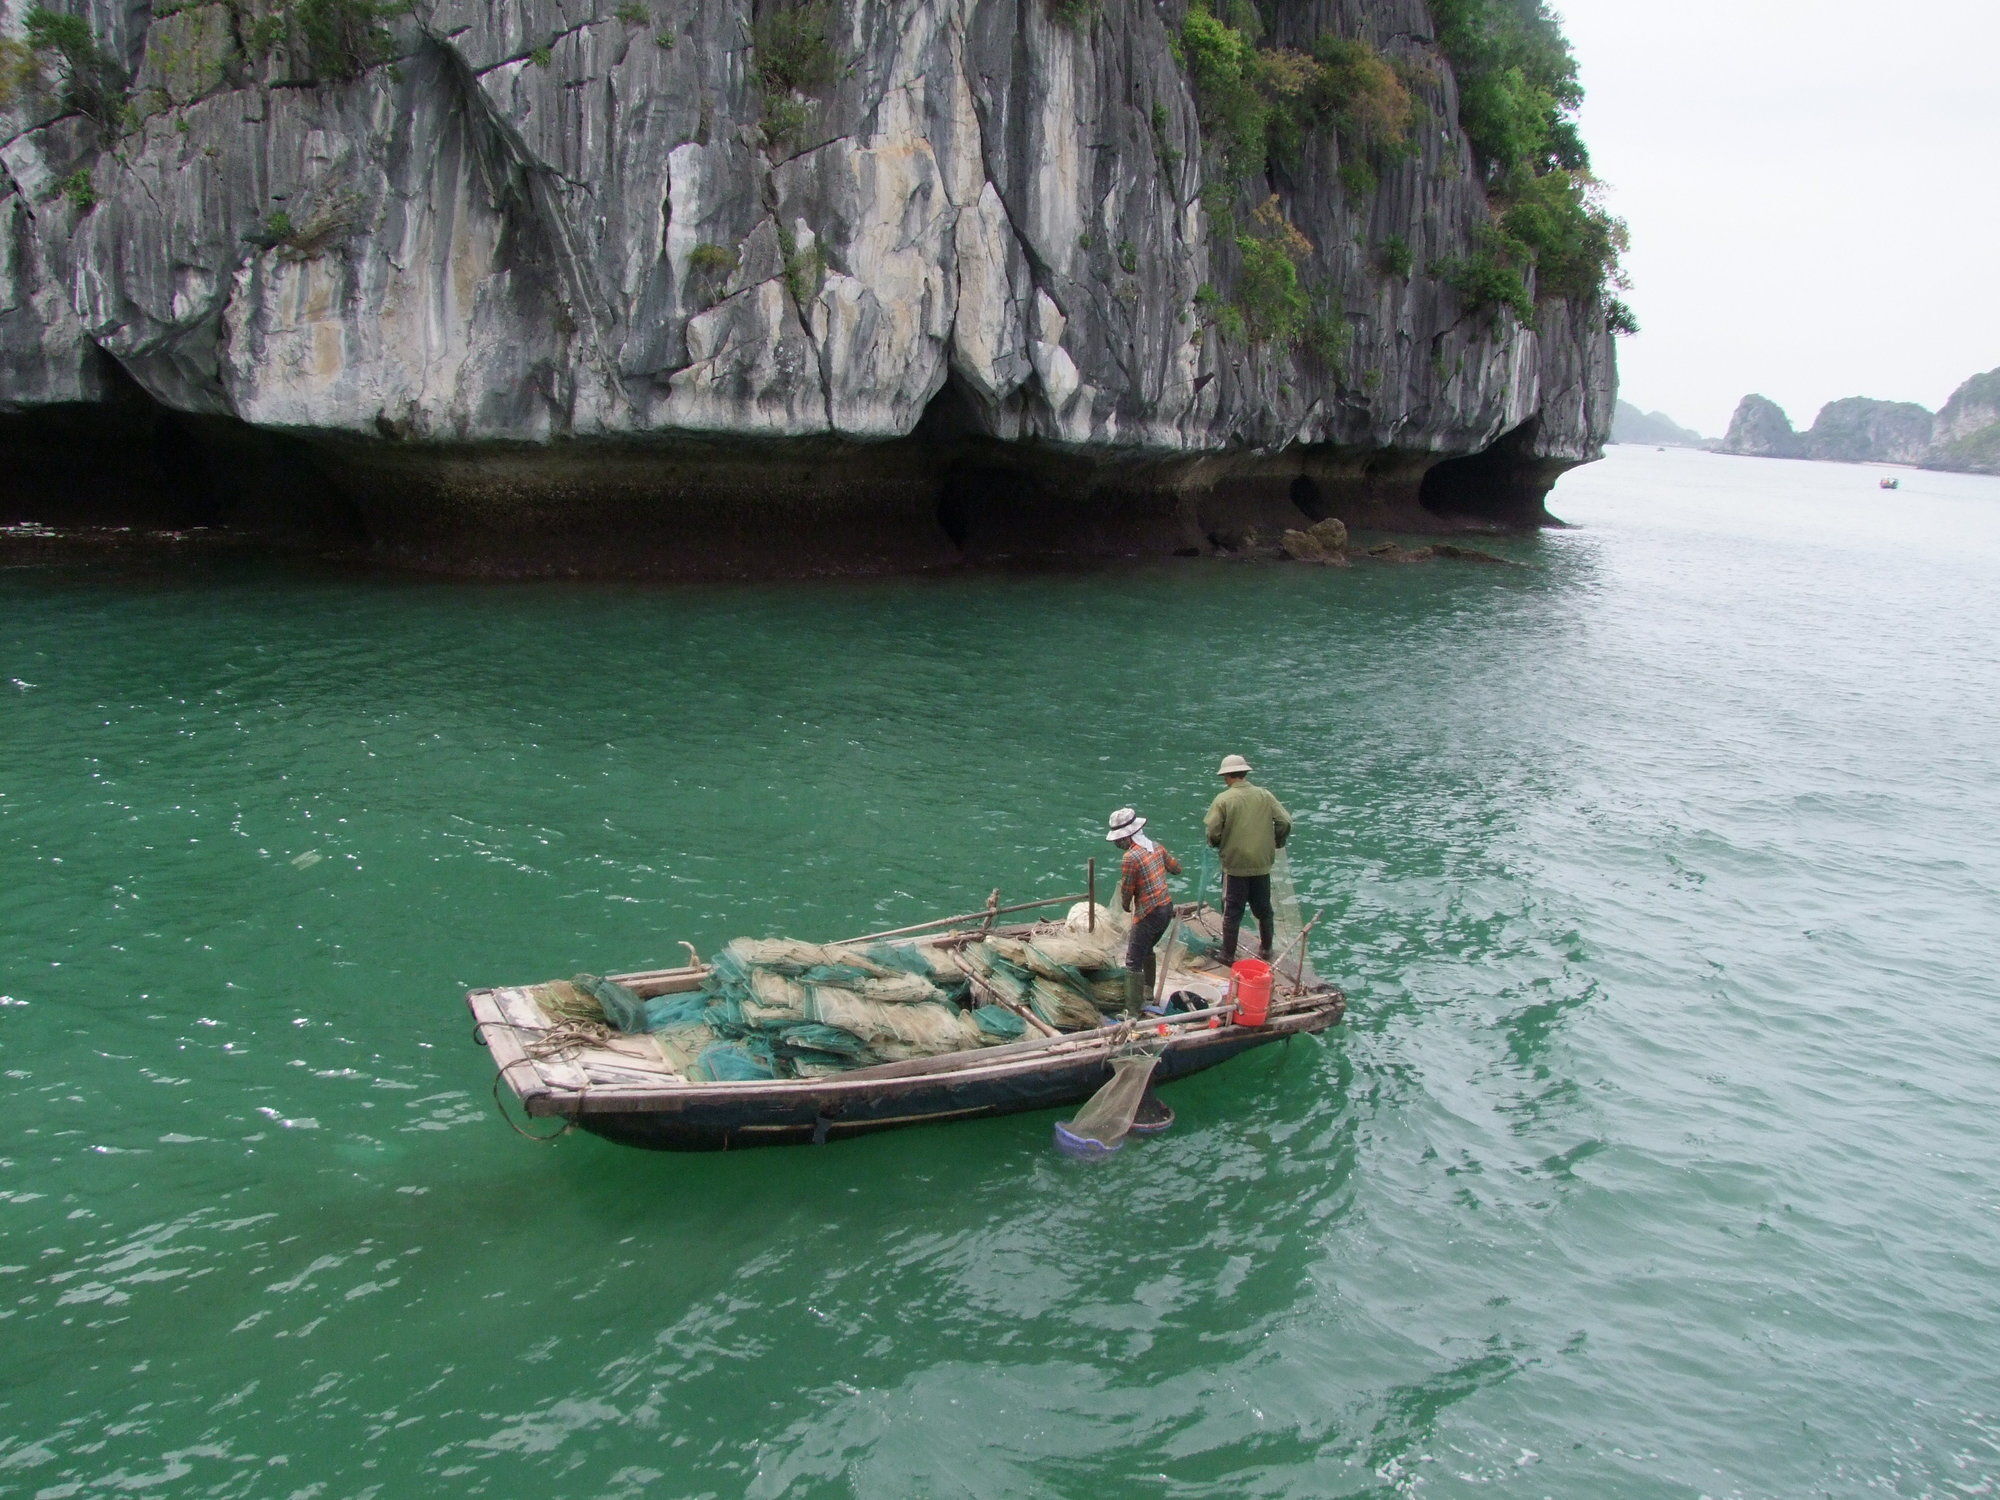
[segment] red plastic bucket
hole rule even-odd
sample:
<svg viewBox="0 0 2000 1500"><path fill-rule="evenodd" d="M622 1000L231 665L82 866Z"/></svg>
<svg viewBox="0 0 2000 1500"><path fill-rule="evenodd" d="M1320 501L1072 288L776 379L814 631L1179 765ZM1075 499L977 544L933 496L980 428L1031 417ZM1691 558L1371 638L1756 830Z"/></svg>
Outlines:
<svg viewBox="0 0 2000 1500"><path fill-rule="evenodd" d="M1247 1026L1260 1026L1266 1023L1272 987L1272 972L1270 963L1260 960L1237 960L1232 966L1232 991L1236 1004L1235 1023Z"/></svg>

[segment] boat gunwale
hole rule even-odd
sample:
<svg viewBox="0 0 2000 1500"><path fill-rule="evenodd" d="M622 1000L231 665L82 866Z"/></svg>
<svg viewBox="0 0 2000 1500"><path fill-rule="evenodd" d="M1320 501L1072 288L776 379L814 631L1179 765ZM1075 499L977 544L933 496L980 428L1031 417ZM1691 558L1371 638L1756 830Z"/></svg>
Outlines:
<svg viewBox="0 0 2000 1500"><path fill-rule="evenodd" d="M979 1052L944 1053L936 1060L950 1065L889 1077L843 1077L670 1083L649 1087L589 1083L575 1088L550 1079L511 1035L504 1037L515 1057L503 1060L495 1050L501 1073L531 1116L573 1116L582 1114L642 1112L706 1100L834 1098L889 1094L945 1082L984 1082L1107 1057L1113 1049L1134 1040L1163 1054L1224 1040L1254 1044L1317 1031L1337 1023L1344 1011L1344 997L1332 986L1283 1006L1273 1006L1268 1023L1254 1027L1231 1024L1180 1031L1167 1037L1126 1037L1118 1027L1069 1034L1045 1048L1008 1058L983 1058ZM509 1073L520 1062L533 1067L539 1087L524 1090ZM496 1027L511 1033L512 1022L480 1017L482 1028ZM495 991L476 991L469 999L485 999Z"/></svg>

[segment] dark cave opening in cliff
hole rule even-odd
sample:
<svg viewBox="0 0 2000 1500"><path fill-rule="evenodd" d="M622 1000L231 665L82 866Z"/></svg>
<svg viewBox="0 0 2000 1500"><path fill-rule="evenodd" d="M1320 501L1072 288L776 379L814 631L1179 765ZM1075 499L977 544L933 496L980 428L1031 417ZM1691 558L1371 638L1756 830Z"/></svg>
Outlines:
<svg viewBox="0 0 2000 1500"><path fill-rule="evenodd" d="M153 400L114 360L99 352L95 358L105 394L99 401L56 404L0 416L0 448L9 459L0 469L0 524L181 530L219 524L227 507L212 481L201 447L184 419Z"/></svg>
<svg viewBox="0 0 2000 1500"><path fill-rule="evenodd" d="M1301 473L1292 479L1289 489L1289 497L1293 505L1312 522L1324 520L1332 513L1319 484L1310 476Z"/></svg>
<svg viewBox="0 0 2000 1500"><path fill-rule="evenodd" d="M176 412L155 399L114 357L95 350L95 371L102 394L95 400L56 404L0 416L0 448L10 460L0 471L0 525L149 532L228 531L281 542L353 547L366 541L358 507L331 476L317 448L295 437L260 430L235 418Z"/></svg>
<svg viewBox="0 0 2000 1500"><path fill-rule="evenodd" d="M1443 520L1509 529L1528 529L1550 522L1542 501L1564 465L1536 457L1532 451L1537 425L1533 419L1506 433L1479 453L1438 461L1422 476L1417 497L1424 510Z"/></svg>
<svg viewBox="0 0 2000 1500"><path fill-rule="evenodd" d="M1007 448L990 437L977 417L973 399L956 375L949 375L925 409L911 440L937 464L935 515L939 527L961 555L989 556L1037 550L1047 500L1040 478L1028 468L1007 458Z"/></svg>
<svg viewBox="0 0 2000 1500"><path fill-rule="evenodd" d="M1018 470L967 456L950 466L940 479L936 510L938 522L955 547L967 555L987 555L1039 550L1047 541L1039 542L1043 493L1033 477Z"/></svg>

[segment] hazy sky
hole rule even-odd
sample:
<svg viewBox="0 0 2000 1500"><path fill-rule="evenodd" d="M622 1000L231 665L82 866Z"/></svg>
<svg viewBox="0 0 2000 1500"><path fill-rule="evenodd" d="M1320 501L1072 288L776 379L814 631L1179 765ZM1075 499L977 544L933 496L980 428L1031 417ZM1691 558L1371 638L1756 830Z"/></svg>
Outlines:
<svg viewBox="0 0 2000 1500"><path fill-rule="evenodd" d="M1581 125L1613 208L1632 228L1630 301L1643 332L1621 342L1622 396L1711 435L1720 435L1739 396L1755 390L1776 399L1802 428L1826 401L1851 394L1919 402L1935 410L1967 375L2000 366L2000 0L1553 0L1575 45L1587 94Z"/></svg>

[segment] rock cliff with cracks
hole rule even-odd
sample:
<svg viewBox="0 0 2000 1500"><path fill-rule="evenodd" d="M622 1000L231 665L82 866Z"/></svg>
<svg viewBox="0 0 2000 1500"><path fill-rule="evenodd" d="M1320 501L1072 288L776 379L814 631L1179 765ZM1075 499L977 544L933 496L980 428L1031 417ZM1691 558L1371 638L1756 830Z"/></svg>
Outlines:
<svg viewBox="0 0 2000 1500"><path fill-rule="evenodd" d="M354 544L389 562L474 571L715 573L911 566L1014 551L1210 551L1331 515L1361 526L1536 525L1555 476L1597 455L1612 413L1613 357L1602 294L1559 296L1493 301L1462 273L1484 253L1496 218L1424 0L1320 0L1267 8L1261 45L1279 61L1340 37L1393 68L1411 99L1407 139L1371 162L1328 127L1243 181L1227 181L1181 48L1184 0L858 0L786 11L726 0L418 0L414 10L306 0L287 10L233 0L161 8L93 0L71 18L13 14L0 265L0 436L12 458L0 519L204 522ZM1258 223L1281 234L1314 323L1263 337L1233 303L1260 247Z"/></svg>

